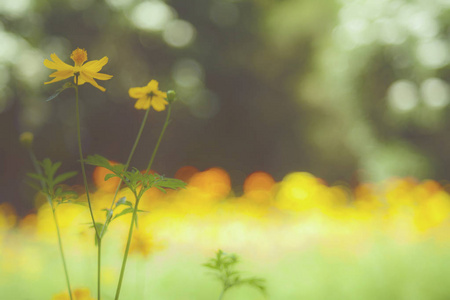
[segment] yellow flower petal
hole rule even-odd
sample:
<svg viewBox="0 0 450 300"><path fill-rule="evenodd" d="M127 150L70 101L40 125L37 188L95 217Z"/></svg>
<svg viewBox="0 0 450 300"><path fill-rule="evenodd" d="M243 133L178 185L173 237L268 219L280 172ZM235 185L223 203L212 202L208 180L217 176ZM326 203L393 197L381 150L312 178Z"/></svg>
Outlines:
<svg viewBox="0 0 450 300"><path fill-rule="evenodd" d="M129 88L129 96L132 98L138 99L143 97L146 96L147 93L145 89L146 88L140 87Z"/></svg>
<svg viewBox="0 0 450 300"><path fill-rule="evenodd" d="M83 65L83 68L88 70L91 72L99 72L102 68L108 61L108 57L104 56L106 57L101 58L103 59L90 61Z"/></svg>
<svg viewBox="0 0 450 300"><path fill-rule="evenodd" d="M82 72L93 78L101 80L108 80L112 78L114 76L108 74L92 72L87 70L83 70Z"/></svg>
<svg viewBox="0 0 450 300"><path fill-rule="evenodd" d="M158 82L155 80L151 80L146 87L147 87L148 91L148 93L152 91L157 91L158 89Z"/></svg>
<svg viewBox="0 0 450 300"><path fill-rule="evenodd" d="M50 55L50 56L53 61L57 66L58 71L59 70L68 69L72 69L73 67L65 63L60 59L59 58L55 53L54 53Z"/></svg>
<svg viewBox="0 0 450 300"><path fill-rule="evenodd" d="M84 72L82 72L84 71L80 72L80 78L86 82L90 83L92 85L100 90L104 92L106 90L105 88L98 85L95 80Z"/></svg>
<svg viewBox="0 0 450 300"><path fill-rule="evenodd" d="M59 70L61 71L57 71L49 75L49 77L60 77L64 79L68 78L74 75L73 71L71 70Z"/></svg>
<svg viewBox="0 0 450 300"><path fill-rule="evenodd" d="M134 107L137 109L147 109L149 108L151 103L150 102L149 98L146 96L143 97L138 99L138 101L136 102Z"/></svg>
<svg viewBox="0 0 450 300"><path fill-rule="evenodd" d="M85 63L87 59L87 52L83 49L78 48L73 51L70 57L74 62L76 66L71 66L65 63L54 53L50 55L52 61L47 59L44 60L44 65L50 69L54 69L58 70L49 76L55 78L50 81L44 83L47 84L63 80L68 78L74 75L74 82L79 85L81 85L87 82L104 92L105 88L98 85L94 79L103 80L110 80L113 76L108 74L98 73L101 69L108 61L108 57L104 57L101 59ZM78 79L74 74L79 74Z"/></svg>
<svg viewBox="0 0 450 300"><path fill-rule="evenodd" d="M152 107L157 111L161 111L165 110L165 105L168 105L168 102L164 99L160 97L153 97L151 103Z"/></svg>

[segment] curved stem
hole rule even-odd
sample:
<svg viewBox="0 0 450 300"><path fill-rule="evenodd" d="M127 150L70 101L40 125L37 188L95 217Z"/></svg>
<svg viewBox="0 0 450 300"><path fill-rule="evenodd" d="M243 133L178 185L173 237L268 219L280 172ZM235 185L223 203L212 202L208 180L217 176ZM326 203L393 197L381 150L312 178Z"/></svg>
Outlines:
<svg viewBox="0 0 450 300"><path fill-rule="evenodd" d="M115 300L118 300L119 298L124 273L128 256L134 226L137 215L139 202L143 194L142 188L138 196L135 192L136 203L133 212L132 220L131 221L127 241L127 243L123 259L122 264L120 275L115 297ZM171 112L171 104L169 104L168 112L166 116L165 122L157 142L154 149L150 160L145 173L149 173L163 136L167 127L169 123Z"/></svg>
<svg viewBox="0 0 450 300"><path fill-rule="evenodd" d="M124 170L125 172L128 168L130 163L141 136L151 107L149 107L146 111L136 138L130 153L127 160ZM98 241L99 245L98 254L99 267L98 265L99 270L100 270L101 248L101 240L103 236L105 230L107 226L106 227L106 222L108 222L108 220L106 220L104 226L102 226L102 229L100 234L100 238ZM121 178L117 186L110 208L110 210L113 209L114 204L121 185L123 179ZM99 272L98 276L99 288L99 292L98 299L100 299L100 271ZM121 285L121 280L120 278L119 286ZM121 271L121 276L123 276L122 272ZM120 288L119 287L119 292L120 292Z"/></svg>
<svg viewBox="0 0 450 300"><path fill-rule="evenodd" d="M72 300L72 295L70 281L68 273L68 269L67 266L63 249L58 220L57 219L55 209L54 209L52 200L49 195L46 195L47 200L51 206L52 211L55 225L56 226L58 242L59 246L60 253L63 265L66 281L67 286L69 294L70 300ZM42 175L42 171L39 165L38 161L31 148L29 148L29 154L34 167L36 171L39 175ZM40 182L43 190L45 189L45 183L42 179Z"/></svg>
<svg viewBox="0 0 450 300"><path fill-rule="evenodd" d="M124 168L124 171L127 171L134 153L142 134L151 106L146 111L136 138ZM120 189L121 183L124 181L121 177L120 180L114 194L112 204L111 202L110 210L113 209L117 195ZM106 227L107 226L103 226L101 231L100 236L103 237L104 231Z"/></svg>
<svg viewBox="0 0 450 300"><path fill-rule="evenodd" d="M149 172L151 168L155 157L162 139L162 138L169 123L171 112L171 104L169 104L168 109L168 110L164 124L161 132L152 154L152 155L146 170L146 173L150 173Z"/></svg>

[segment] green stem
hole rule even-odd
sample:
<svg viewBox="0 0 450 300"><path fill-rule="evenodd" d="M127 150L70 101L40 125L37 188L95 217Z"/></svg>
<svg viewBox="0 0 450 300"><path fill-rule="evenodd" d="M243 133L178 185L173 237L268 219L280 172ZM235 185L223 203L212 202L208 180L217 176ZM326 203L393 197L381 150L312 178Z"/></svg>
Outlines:
<svg viewBox="0 0 450 300"><path fill-rule="evenodd" d="M70 300L72 300L72 295L70 282L68 272L68 270L63 249L58 220L57 219L55 209L54 209L52 200L49 195L46 195L48 201L51 206L53 217L57 232L58 243L59 245L60 255L62 260L64 272L65 274L66 282L69 294ZM39 175L42 175L42 171L39 165L38 161L31 148L29 148L29 154L34 167L36 171ZM45 188L45 183L42 179L41 182L41 186L44 191Z"/></svg>
<svg viewBox="0 0 450 300"><path fill-rule="evenodd" d="M124 169L125 172L128 168L135 151L136 148L140 139L151 107L149 107L146 111L136 138L128 158ZM106 228L106 222L108 222L108 220L106 220L104 226L102 226L102 229L100 235L100 239L98 240L99 244L98 255L98 276L99 288L98 299L100 299L100 271L101 249L101 240L103 236L104 232ZM123 179L121 178L117 186L111 205L110 210L113 209L117 195L119 191Z"/></svg>
<svg viewBox="0 0 450 300"><path fill-rule="evenodd" d="M171 112L171 104L168 105L168 110L164 124L161 132L156 145L154 149L150 160L146 170L146 173L150 173L149 172L151 168L155 157L160 145L162 138L169 123Z"/></svg>
<svg viewBox="0 0 450 300"><path fill-rule="evenodd" d="M224 288L221 292L220 296L219 294L219 299L217 300L222 300L225 292L226 291Z"/></svg>
<svg viewBox="0 0 450 300"><path fill-rule="evenodd" d="M136 138L133 146L129 155L126 163L123 171L127 171L134 153L142 134L151 106L146 110L146 111ZM115 192L112 203L111 202L110 210L113 209L117 195L120 189L121 183L124 181L121 177L120 180L115 191ZM103 237L104 231L106 227L107 226L103 226L101 231L100 236Z"/></svg>
<svg viewBox="0 0 450 300"><path fill-rule="evenodd" d="M139 202L143 194L142 189L138 196L135 192L136 203L134 209L132 218L129 230L126 247L123 259L122 264L120 275L115 297L115 300L118 300L119 298L124 273L128 256L134 226L137 215ZM150 160L145 173L149 173L163 136L167 127L169 123L171 112L171 103L169 106L164 125L154 149Z"/></svg>
<svg viewBox="0 0 450 300"><path fill-rule="evenodd" d="M127 261L133 231L134 225L134 223L136 219L137 213L137 208L140 200L140 196L139 198L135 193L136 199L135 209L134 209L131 222L128 235L126 248L125 251L122 263L120 275L115 297L115 300L118 300L119 298L122 283L125 269Z"/></svg>
<svg viewBox="0 0 450 300"><path fill-rule="evenodd" d="M82 151L81 140L80 118L79 109L79 105L78 84L78 76L76 76L76 83L75 87L76 99L76 112L77 130L78 146L79 150L80 160L83 178L85 189L87 199L90 213L93 225L97 238L100 239L100 236L96 225L89 194L89 192L87 180L85 169L84 160Z"/></svg>
<svg viewBox="0 0 450 300"><path fill-rule="evenodd" d="M97 273L97 278L98 290L97 288L98 300L102 299L101 298L101 246L102 240L100 239L97 240L98 244L98 256Z"/></svg>
<svg viewBox="0 0 450 300"><path fill-rule="evenodd" d="M97 241L99 242L98 245L99 249L98 250L98 271L97 269L98 285L97 289L98 291L98 300L100 300L100 279L101 265L100 267L101 259L101 248L100 244L101 237L98 229L96 225L89 194L88 184L85 170L84 159L82 151L81 140L80 118L79 109L79 104L78 81L78 76L75 76L75 80L76 108L77 132L78 144L80 159L81 166L86 195L89 207L89 209Z"/></svg>
<svg viewBox="0 0 450 300"><path fill-rule="evenodd" d="M72 295L67 267L62 244L60 232L59 225L55 211L54 207L52 205L52 210L54 221L56 226L58 239L59 247L60 252L63 264L65 275L67 285L69 293L70 299L72 300Z"/></svg>

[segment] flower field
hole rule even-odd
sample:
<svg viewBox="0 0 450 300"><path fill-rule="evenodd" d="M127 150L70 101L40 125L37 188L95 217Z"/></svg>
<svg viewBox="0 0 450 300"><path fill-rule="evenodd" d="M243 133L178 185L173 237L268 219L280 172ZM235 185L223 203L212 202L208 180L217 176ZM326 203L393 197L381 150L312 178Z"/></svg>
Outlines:
<svg viewBox="0 0 450 300"><path fill-rule="evenodd" d="M122 299L197 300L216 298L220 292L220 286L202 265L218 249L238 254L241 259L240 268L246 273L256 274L266 279L267 297L254 288L244 286L232 289L223 299L267 299L281 300L314 299L448 299L450 295L450 197L446 185L430 180L420 182L411 178L396 178L376 184L360 184L353 188L341 185L330 185L308 173L291 173L278 183L268 173L256 172L247 177L239 195L232 191L229 175L223 169L217 168L199 171L193 167L183 167L174 176L189 183L186 189L164 193L154 188L148 190L142 198L138 223L130 249L130 258L123 286ZM0 204L0 299L51 299L66 290L57 245L56 232L51 210L42 195L37 194L35 200L37 211L19 219L9 204ZM83 204L85 196L81 195L77 202L57 206L62 238L74 289L89 289L92 296L80 296L80 299L94 299L95 287L96 253L89 212ZM109 226L103 245L108 245L103 255L103 299L112 299L120 268L119 261L124 249L128 225L132 217L128 213ZM107 171L98 167L91 171L95 185L92 189L91 198L95 218L102 221L106 218L103 209L109 205L118 181L102 179ZM119 197L134 202L128 188L119 191ZM82 187L74 186L74 190L83 191Z"/></svg>

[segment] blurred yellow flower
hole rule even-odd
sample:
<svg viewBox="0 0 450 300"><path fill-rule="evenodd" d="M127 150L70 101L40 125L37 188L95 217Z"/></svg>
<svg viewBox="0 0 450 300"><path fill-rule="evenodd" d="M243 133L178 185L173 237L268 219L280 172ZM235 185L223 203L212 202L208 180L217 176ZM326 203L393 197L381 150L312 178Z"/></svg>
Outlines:
<svg viewBox="0 0 450 300"><path fill-rule="evenodd" d="M44 83L47 84L60 81L68 78L74 76L74 82L81 85L87 82L104 92L105 88L98 85L94 79L103 80L110 80L113 76L101 73L98 73L108 61L108 57L106 56L99 60L95 60L85 63L87 60L87 52L83 49L78 48L73 51L70 57L74 62L74 67L65 63L54 53L50 55L52 61L47 59L44 60L44 65L48 68L58 70L48 76L52 77L56 77L50 81ZM78 75L78 82L75 80Z"/></svg>
<svg viewBox="0 0 450 300"><path fill-rule="evenodd" d="M135 105L135 109L147 109L152 106L156 111L161 111L165 110L165 106L169 103L166 101L167 95L166 93L158 90L158 82L155 80L151 80L146 87L135 87L129 89L129 96L132 98L138 99Z"/></svg>
<svg viewBox="0 0 450 300"><path fill-rule="evenodd" d="M91 297L89 289L85 288L81 288L73 290L72 295L73 293L73 300L95 300L95 298ZM65 293L61 293L54 296L53 296L52 300L70 300L69 294L66 291Z"/></svg>
<svg viewBox="0 0 450 300"><path fill-rule="evenodd" d="M141 230L136 230L132 237L132 242L130 248L130 253L140 254L144 257L148 257L151 254L157 251L164 249L163 245L159 243L154 241L153 235L149 232L144 232Z"/></svg>

